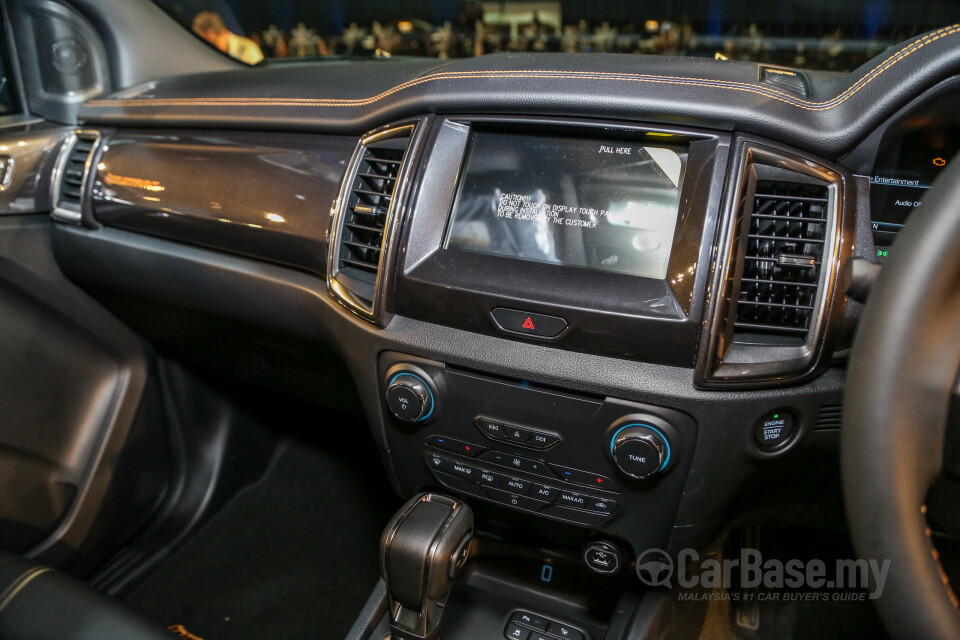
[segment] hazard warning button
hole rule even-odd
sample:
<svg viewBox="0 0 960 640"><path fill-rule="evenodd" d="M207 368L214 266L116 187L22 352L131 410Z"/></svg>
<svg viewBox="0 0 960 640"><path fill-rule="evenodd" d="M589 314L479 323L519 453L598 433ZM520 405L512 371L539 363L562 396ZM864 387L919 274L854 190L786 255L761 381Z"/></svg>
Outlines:
<svg viewBox="0 0 960 640"><path fill-rule="evenodd" d="M497 327L503 331L511 333L529 335L542 338L555 338L566 329L567 323L563 318L519 310L497 307L491 313Z"/></svg>

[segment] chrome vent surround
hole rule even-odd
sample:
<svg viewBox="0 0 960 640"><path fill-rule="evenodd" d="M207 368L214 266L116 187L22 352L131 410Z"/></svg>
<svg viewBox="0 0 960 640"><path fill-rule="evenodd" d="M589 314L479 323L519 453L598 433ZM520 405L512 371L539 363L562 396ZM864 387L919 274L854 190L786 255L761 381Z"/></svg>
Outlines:
<svg viewBox="0 0 960 640"><path fill-rule="evenodd" d="M821 359L841 251L841 208L844 179L840 172L800 156L759 143L741 140L735 179L729 182L732 193L722 220L716 263L695 376L698 388L760 387L795 381L815 373L822 364Z"/></svg>
<svg viewBox="0 0 960 640"><path fill-rule="evenodd" d="M52 217L60 221L79 223L82 218L82 210L85 188L88 183L92 163L100 138L99 133L92 131L83 131L79 130L69 136L65 142L58 160L54 181L54 197Z"/></svg>
<svg viewBox="0 0 960 640"><path fill-rule="evenodd" d="M349 166L335 207L328 263L328 285L332 296L351 311L369 320L377 320L380 285L390 248L396 211L403 196L403 188L407 175L405 162L416 126L411 124L376 131L361 139Z"/></svg>
<svg viewBox="0 0 960 640"><path fill-rule="evenodd" d="M824 186L775 181L761 181L756 185L736 309L735 331L807 336L817 295L824 252L828 188Z"/></svg>

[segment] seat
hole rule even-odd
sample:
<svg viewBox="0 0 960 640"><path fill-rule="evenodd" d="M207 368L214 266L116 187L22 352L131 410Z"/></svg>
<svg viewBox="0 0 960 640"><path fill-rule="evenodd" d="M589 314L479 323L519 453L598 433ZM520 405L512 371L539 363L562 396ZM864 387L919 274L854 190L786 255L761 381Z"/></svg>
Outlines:
<svg viewBox="0 0 960 640"><path fill-rule="evenodd" d="M173 636L169 631L145 619L119 602L71 577L16 555L0 551L0 640L170 640Z"/></svg>

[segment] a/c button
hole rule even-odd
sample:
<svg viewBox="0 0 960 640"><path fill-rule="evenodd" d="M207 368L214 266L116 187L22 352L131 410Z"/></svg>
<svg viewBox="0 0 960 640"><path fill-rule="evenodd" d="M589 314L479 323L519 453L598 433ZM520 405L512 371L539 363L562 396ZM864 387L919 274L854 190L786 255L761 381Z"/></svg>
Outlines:
<svg viewBox="0 0 960 640"><path fill-rule="evenodd" d="M564 331L568 323L562 318L523 311L498 307L493 310L491 314L498 328L506 332L518 334L524 334L544 338L554 338Z"/></svg>

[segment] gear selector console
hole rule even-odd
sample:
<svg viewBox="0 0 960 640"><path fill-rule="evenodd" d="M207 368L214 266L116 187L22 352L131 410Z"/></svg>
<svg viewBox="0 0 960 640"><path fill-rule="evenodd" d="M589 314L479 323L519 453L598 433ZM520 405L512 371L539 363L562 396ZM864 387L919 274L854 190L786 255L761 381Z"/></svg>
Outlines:
<svg viewBox="0 0 960 640"><path fill-rule="evenodd" d="M473 533L474 521L471 509L460 500L437 494L421 494L408 501L387 525L381 538L381 566L389 600L390 623L393 640L432 640L436 637L443 610L453 585L453 579L457 570L466 559Z"/></svg>

